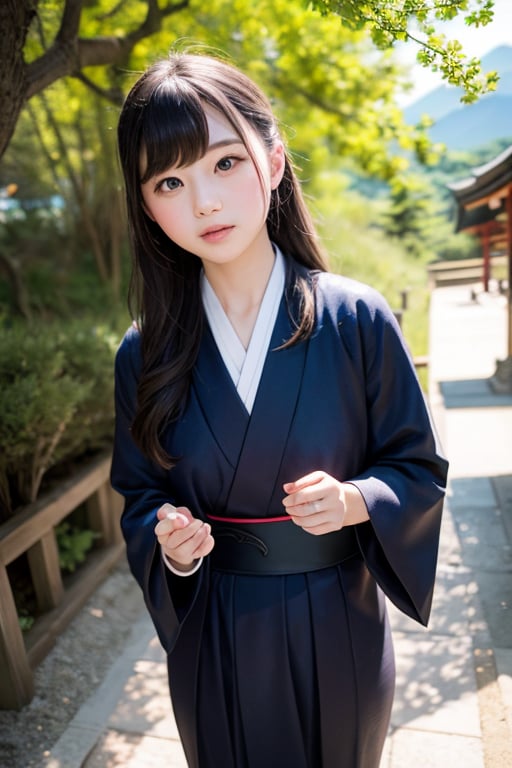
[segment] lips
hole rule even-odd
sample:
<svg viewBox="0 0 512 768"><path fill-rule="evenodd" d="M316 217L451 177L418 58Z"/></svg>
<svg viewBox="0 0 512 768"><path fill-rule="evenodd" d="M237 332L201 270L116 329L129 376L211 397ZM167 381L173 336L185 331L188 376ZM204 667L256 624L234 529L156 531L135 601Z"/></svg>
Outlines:
<svg viewBox="0 0 512 768"><path fill-rule="evenodd" d="M204 230L200 233L200 237L204 240L210 242L215 242L224 239L235 228L231 225L218 225L216 226L210 227Z"/></svg>

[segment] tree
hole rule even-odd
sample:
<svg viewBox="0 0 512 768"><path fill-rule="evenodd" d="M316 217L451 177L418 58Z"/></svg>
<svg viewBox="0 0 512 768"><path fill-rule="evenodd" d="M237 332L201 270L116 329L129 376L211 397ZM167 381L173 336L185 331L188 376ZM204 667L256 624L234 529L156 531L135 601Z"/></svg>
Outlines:
<svg viewBox="0 0 512 768"><path fill-rule="evenodd" d="M382 218L383 227L387 235L400 241L405 250L413 257L418 259L431 249L433 253L437 253L439 244L451 234L452 226L442 209L438 196L433 188L427 182L424 176L409 173L406 177L397 177L390 182L389 202Z"/></svg>
<svg viewBox="0 0 512 768"><path fill-rule="evenodd" d="M0 104L0 158L8 146L23 106L49 85L66 76L77 77L116 103L121 99L121 93L115 86L102 90L88 74L91 69L108 66L126 67L136 46L163 29L165 19L176 18L193 3L189 0L104 0L65 0L50 41L44 39L40 13L46 6L45 0L5 0L0 5ZM486 24L492 19L493 0L462 0L450 2L443 0L418 0L361 2L357 0L313 0L312 6L325 14L336 14L350 30L369 30L374 43L381 49L392 46L395 40L413 40L414 36L408 29L412 19L426 35L419 54L422 64L439 70L450 83L461 85L466 91L466 100L473 100L487 88L492 88L496 81L495 73L480 79L479 63L476 59L466 60L457 41L446 42L435 31L435 22L467 11L466 22L477 25ZM81 12L95 10L97 23L95 34L85 33ZM249 10L246 2L230 4L229 15ZM105 34L102 28L116 14L118 21L116 28ZM194 9L197 16L206 15L216 3L209 3L207 9L199 5ZM33 38L39 36L40 49L35 53ZM302 2L288 2L289 8L304 7ZM52 14L60 12L52 5Z"/></svg>
<svg viewBox="0 0 512 768"><path fill-rule="evenodd" d="M448 21L463 13L465 24L477 27L488 25L493 19L494 0L373 0L369 2L358 0L312 0L312 5L323 13L334 13L341 18L342 23L353 29L368 29L377 48L389 48L397 41L409 41L419 46L417 57L420 64L440 73L449 84L461 87L465 91L461 99L465 103L475 102L482 93L496 89L498 78L497 72L482 73L479 58L468 58L464 53L461 43L457 40L449 40L435 29L439 22Z"/></svg>
<svg viewBox="0 0 512 768"><path fill-rule="evenodd" d="M177 0L173 2L154 0L146 0L138 5L145 6L145 16L130 30L122 34L98 35L91 37L80 37L81 16L85 0L65 0L58 30L49 46L39 55L31 61L26 61L27 36L32 25L38 25L40 0L5 0L0 6L0 28L3 32L0 44L0 102L4 106L0 112L0 157L2 156L12 136L22 108L28 100L62 77L73 76L87 81L84 71L89 67L112 65L122 66L127 64L130 54L137 43L161 29L164 19L177 13L188 6L190 0ZM104 93L109 98L119 101L121 93ZM130 5L124 0L119 0L117 6Z"/></svg>

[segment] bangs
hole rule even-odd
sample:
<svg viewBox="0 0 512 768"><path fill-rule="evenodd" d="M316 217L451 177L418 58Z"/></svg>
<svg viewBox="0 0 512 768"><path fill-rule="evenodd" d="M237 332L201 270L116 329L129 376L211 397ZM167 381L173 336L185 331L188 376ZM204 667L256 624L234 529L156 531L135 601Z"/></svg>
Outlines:
<svg viewBox="0 0 512 768"><path fill-rule="evenodd" d="M178 83L175 79L167 79L158 86L150 96L144 110L144 119L141 134L141 150L145 149L146 167L139 182L144 183L157 174L161 173L170 167L182 167L192 164L206 153L209 143L208 126L203 104L195 91L183 82Z"/></svg>

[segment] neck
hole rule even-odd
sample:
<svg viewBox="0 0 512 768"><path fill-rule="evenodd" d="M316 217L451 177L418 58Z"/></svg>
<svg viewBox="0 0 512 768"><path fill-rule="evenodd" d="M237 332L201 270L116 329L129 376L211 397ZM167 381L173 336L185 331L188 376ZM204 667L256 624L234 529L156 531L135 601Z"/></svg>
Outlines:
<svg viewBox="0 0 512 768"><path fill-rule="evenodd" d="M250 341L261 303L274 265L275 255L269 241L269 248L260 250L257 258L246 259L240 258L233 262L223 265L208 263L204 263L205 274L237 335L246 349Z"/></svg>
<svg viewBox="0 0 512 768"><path fill-rule="evenodd" d="M270 241L268 247L259 252L257 258L240 259L226 264L220 264L204 263L204 270L207 278L228 317L233 313L242 314L259 308L274 265L275 257Z"/></svg>

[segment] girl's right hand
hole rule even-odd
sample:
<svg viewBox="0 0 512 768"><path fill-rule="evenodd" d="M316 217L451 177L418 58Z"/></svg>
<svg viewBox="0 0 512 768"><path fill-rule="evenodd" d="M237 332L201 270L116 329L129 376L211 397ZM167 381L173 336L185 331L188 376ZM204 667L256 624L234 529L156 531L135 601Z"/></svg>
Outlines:
<svg viewBox="0 0 512 768"><path fill-rule="evenodd" d="M185 572L191 569L196 560L207 555L213 550L214 540L211 534L211 526L203 521L192 517L190 510L185 507L175 507L171 504L167 503L158 509L157 514L158 522L155 528L155 534L166 556L177 569Z"/></svg>

